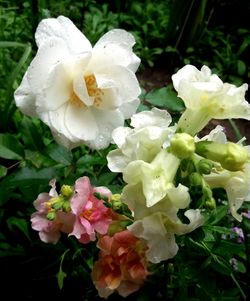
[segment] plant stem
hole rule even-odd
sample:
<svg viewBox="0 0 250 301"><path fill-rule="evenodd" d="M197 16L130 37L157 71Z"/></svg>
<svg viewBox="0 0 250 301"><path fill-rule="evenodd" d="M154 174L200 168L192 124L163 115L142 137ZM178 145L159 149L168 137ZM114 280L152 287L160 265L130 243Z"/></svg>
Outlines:
<svg viewBox="0 0 250 301"><path fill-rule="evenodd" d="M235 134L236 138L238 141L242 139L243 137L238 127L235 122L236 121L234 121L231 119L229 119L229 122ZM243 143L244 145L244 142Z"/></svg>

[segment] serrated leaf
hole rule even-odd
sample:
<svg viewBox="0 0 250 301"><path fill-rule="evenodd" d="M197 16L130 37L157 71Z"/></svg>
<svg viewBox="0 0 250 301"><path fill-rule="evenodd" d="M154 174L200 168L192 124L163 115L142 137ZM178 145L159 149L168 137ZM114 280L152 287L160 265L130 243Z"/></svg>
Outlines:
<svg viewBox="0 0 250 301"><path fill-rule="evenodd" d="M17 160L21 160L24 156L24 152L22 147L19 142L17 138L9 134L0 134L0 157L6 159Z"/></svg>
<svg viewBox="0 0 250 301"><path fill-rule="evenodd" d="M156 106L167 109L174 112L179 112L185 109L185 107L184 103L170 87L171 86L169 86L162 88L153 90L148 93L145 98L147 102L148 102L153 105Z"/></svg>

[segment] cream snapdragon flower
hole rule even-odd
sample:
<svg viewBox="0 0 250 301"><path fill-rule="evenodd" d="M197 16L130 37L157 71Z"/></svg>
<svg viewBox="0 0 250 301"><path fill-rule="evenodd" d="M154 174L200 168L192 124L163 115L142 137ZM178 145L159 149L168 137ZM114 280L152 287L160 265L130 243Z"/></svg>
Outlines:
<svg viewBox="0 0 250 301"><path fill-rule="evenodd" d="M205 182L212 188L221 188L225 189L227 195L229 207L230 211L232 215L236 220L241 221L242 217L238 211L242 205L246 201L250 202L250 163L246 160L241 169L234 171L228 170L224 168L217 162L209 175L204 175ZM197 140L202 141L208 141L220 143L226 145L227 139L222 127L218 125L215 129L212 130L209 134L205 136L200 139L196 138ZM242 146L245 151L250 158L250 146ZM239 150L235 155L239 157L240 160L243 157ZM241 145L241 141L245 139L245 137L235 145ZM237 158L235 158L235 159L237 163Z"/></svg>
<svg viewBox="0 0 250 301"><path fill-rule="evenodd" d="M168 192L168 190L174 187L173 182L180 163L180 159L163 149L156 155L156 156L152 162L148 163L141 160L137 160L130 162L123 172L123 178L126 183L131 184L142 183L143 191L146 199L146 203L148 207L153 206L163 198L165 197Z"/></svg>
<svg viewBox="0 0 250 301"><path fill-rule="evenodd" d="M141 60L133 53L132 48L135 43L134 37L124 30L116 29L110 31L100 38L93 48L88 40L67 17L60 16L56 19L52 18L42 20L38 26L35 36L38 50L14 95L16 104L24 114L38 117L49 126L56 140L67 147L72 148L84 144L94 149L106 148L110 143L112 130L123 125L125 119L130 118L135 112L139 103L138 97L140 93L140 88L135 73Z"/></svg>
<svg viewBox="0 0 250 301"><path fill-rule="evenodd" d="M194 135L204 128L211 119L217 119L240 118L250 120L250 104L245 99L245 93L248 88L248 84L244 84L239 87L228 83L223 83L219 77L211 72L211 71L207 66L203 66L200 71L194 66L190 65L186 65L175 74L172 77L174 87L177 92L179 97L183 99L186 109L182 115L178 123L178 129L187 133Z"/></svg>
<svg viewBox="0 0 250 301"><path fill-rule="evenodd" d="M235 219L242 222L242 214L237 212L241 207L244 202L250 202L250 163L247 161L243 166L242 170L235 171L231 171L226 169L220 168L214 169L214 171L208 175L205 175L204 178L211 188L224 188L226 192L228 200L230 212ZM244 146L245 149L248 153L248 157L250 157L250 146Z"/></svg>
<svg viewBox="0 0 250 301"><path fill-rule="evenodd" d="M107 157L109 169L114 172L123 172L127 165L134 160L142 160L149 163L151 162L162 148L164 144L168 141L175 131L176 127L169 125L172 121L170 114L165 110L154 108L150 111L145 111L135 114L131 118L130 126L134 128L126 127L120 127L114 130L112 134L113 141L118 147L118 149L110 151Z"/></svg>
<svg viewBox="0 0 250 301"><path fill-rule="evenodd" d="M204 219L199 209L192 209L186 210L184 214L190 221L188 224L184 224L177 215L179 209L184 209L190 204L190 197L188 192L188 188L180 184L176 187L169 189L167 196L155 205L151 207L147 207L146 202L141 185L137 184L135 185L126 185L123 191L122 196L123 201L133 210L135 220L132 225L128 226L128 230L132 232L136 236L146 241L148 249L146 252L147 259L154 264L174 257L177 253L179 248L175 240L175 235L182 235L191 232L203 224Z"/></svg>

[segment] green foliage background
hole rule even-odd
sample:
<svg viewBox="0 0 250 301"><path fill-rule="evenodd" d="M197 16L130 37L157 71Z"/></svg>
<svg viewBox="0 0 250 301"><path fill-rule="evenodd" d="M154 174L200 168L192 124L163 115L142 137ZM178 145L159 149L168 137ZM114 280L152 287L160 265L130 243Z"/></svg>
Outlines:
<svg viewBox="0 0 250 301"><path fill-rule="evenodd" d="M92 43L96 42L102 34L113 28L121 27L134 34L136 41L135 52L143 60L139 72L152 68L164 68L170 75L185 64L190 63L199 67L205 63L226 81L238 84L249 82L250 72L249 66L250 32L248 18L250 11L250 4L246 1L165 0L157 1L142 0L128 1L74 1L70 0L62 1L23 1L0 1L0 181L0 252L1 296L5 291L9 299L17 296L21 300L65 300L73 296L81 300L100 300L90 278L90 271L97 252L94 243L87 246L80 246L75 239L65 237L56 245L50 245L40 242L37 232L33 231L30 226L30 215L34 212L33 203L39 193L49 189L48 183L50 179L56 178L59 184L71 184L79 177L85 175L90 177L92 184L108 186L114 193L119 192L123 186L122 176L108 171L106 155L113 146L103 151L92 151L82 145L71 152L54 142L49 129L38 119L26 117L16 109L12 93L18 86L24 73L36 51L34 40L34 33L38 23L42 18L55 17L61 14L70 18L84 33ZM236 224L226 216L227 206L222 202L225 197L224 192L218 191L218 198L221 202L217 209L211 212L210 219L204 227L184 237L177 237L180 251L174 259L155 267L154 272L143 289L131 296L130 300L232 300L246 299L249 294L249 238L244 245L237 243L236 239L222 240L220 236L233 234L228 230ZM176 95L170 84L159 90L147 91L143 89L141 97L144 102L140 109L148 109L152 106L169 109L176 119L184 108L182 101ZM235 270L229 261L233 257L238 259L238 266ZM250 231L249 222L245 221L243 226L246 236ZM114 295L109 300L120 300L119 296Z"/></svg>

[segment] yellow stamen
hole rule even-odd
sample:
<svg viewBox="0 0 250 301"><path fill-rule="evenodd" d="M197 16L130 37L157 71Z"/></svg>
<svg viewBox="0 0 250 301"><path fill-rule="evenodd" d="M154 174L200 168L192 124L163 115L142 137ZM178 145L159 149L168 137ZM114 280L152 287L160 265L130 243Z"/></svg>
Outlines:
<svg viewBox="0 0 250 301"><path fill-rule="evenodd" d="M83 108L87 106L81 101L81 100L75 93L73 90L73 88L70 95L69 103L78 108Z"/></svg>
<svg viewBox="0 0 250 301"><path fill-rule="evenodd" d="M94 98L94 106L98 107L101 105L102 101L102 95L104 94L102 90L99 88L98 88L95 76L92 74L84 76L84 78L86 85L89 96Z"/></svg>

